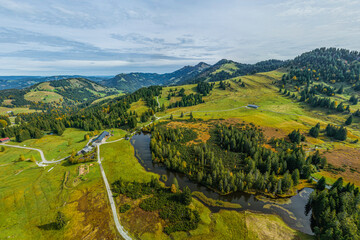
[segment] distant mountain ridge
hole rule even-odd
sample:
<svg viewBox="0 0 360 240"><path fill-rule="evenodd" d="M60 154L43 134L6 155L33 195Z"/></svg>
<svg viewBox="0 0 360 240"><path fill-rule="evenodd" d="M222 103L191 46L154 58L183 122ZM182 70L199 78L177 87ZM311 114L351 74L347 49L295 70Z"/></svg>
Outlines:
<svg viewBox="0 0 360 240"><path fill-rule="evenodd" d="M178 70L171 73L160 74L154 73L146 73L136 72L127 74L123 73L119 74L112 78L104 80L100 83L108 87L113 87L126 92L132 92L142 87L145 87L153 85L173 85L177 83L183 82L196 76L203 71L212 65L202 62L200 63L194 66L185 66Z"/></svg>
<svg viewBox="0 0 360 240"><path fill-rule="evenodd" d="M119 74L112 78L101 81L101 84L110 87L116 88L125 92L132 92L142 87L145 87L153 85L181 85L195 83L202 81L213 81L224 80L233 77L249 74L253 74L257 72L264 72L277 69L283 66L286 62L279 60L270 60L259 62L255 64L242 64L231 60L223 59L213 65L201 62L194 66L186 66L178 70L171 73L160 74L154 73L142 73L138 72L125 74L126 73Z"/></svg>
<svg viewBox="0 0 360 240"><path fill-rule="evenodd" d="M108 78L111 78L113 76L92 76L72 75L56 75L52 76L0 76L0 90L7 89L13 89L11 88L20 89L30 87L35 84L48 81L60 80L64 79L77 78L83 78L98 82Z"/></svg>

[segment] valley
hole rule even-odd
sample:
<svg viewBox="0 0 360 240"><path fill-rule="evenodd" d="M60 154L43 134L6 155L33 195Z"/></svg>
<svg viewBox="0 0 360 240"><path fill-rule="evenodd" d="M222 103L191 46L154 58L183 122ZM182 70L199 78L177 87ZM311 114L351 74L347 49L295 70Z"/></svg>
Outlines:
<svg viewBox="0 0 360 240"><path fill-rule="evenodd" d="M176 82L169 82L164 75L140 77L133 74L130 78L118 75L122 80L112 80L111 88L85 79L68 79L40 83L19 92L19 96L8 90L0 91L3 107L3 126L0 130L1 137L8 137L12 140L6 144L41 149L48 161L65 160L38 167L34 161L40 161L40 153L28 149L12 148L1 144L0 161L0 211L4 213L0 220L0 238L31 239L122 238L113 219L117 219L132 239L317 239L323 232L310 226L311 213L304 215L310 198L316 212L317 194L328 194L333 198L335 190L353 200L349 205L359 208L360 164L360 138L358 104L349 103L350 97L359 98L358 91L354 89L359 80L359 63L355 59L352 63L349 58L357 53L338 53L340 58L347 59L350 65L340 65L354 72L349 84L346 79L332 84L330 79L317 80L317 76L303 74L305 67L317 69L323 77L329 69L317 66L314 60L308 60L309 53L288 62L271 60L252 65L240 64L225 59L212 66L203 63L176 73ZM86 158L76 154L104 131L109 133L109 137L90 152ZM55 225L58 211L66 215L66 225L59 230ZM328 90L334 89L334 95L312 90L324 81ZM344 224L340 234L358 234L356 228ZM184 209L188 215L180 217L171 205ZM102 167L111 189L109 195L103 181ZM119 82L132 81L134 85L126 89ZM334 49L315 51L325 57ZM327 190L314 180L335 186ZM320 98L329 98L329 105L316 102ZM109 197L116 203L115 214L111 209ZM357 217L347 212L350 223ZM345 129L345 139L341 139L340 130ZM350 124L344 124L351 115L353 119ZM330 101L336 101L335 108L330 107ZM335 217L332 221L344 221Z"/></svg>

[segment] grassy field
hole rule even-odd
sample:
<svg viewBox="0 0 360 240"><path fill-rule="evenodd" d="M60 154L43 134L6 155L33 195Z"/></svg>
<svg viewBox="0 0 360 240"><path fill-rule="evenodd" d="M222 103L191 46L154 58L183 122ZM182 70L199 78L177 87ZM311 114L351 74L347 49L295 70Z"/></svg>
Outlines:
<svg viewBox="0 0 360 240"><path fill-rule="evenodd" d="M87 141L84 140L84 135L88 132L77 129L66 129L62 136L52 135L46 135L40 139L30 139L20 143L12 142L10 143L17 145L30 147L37 148L41 149L44 153L47 160L55 160L63 158L70 155L73 150L78 151L86 145Z"/></svg>
<svg viewBox="0 0 360 240"><path fill-rule="evenodd" d="M139 118L137 119L140 119L141 114L145 112L149 109L146 105L145 101L141 100L137 101L139 102L132 103L130 109L128 110L133 111L134 111L138 114Z"/></svg>
<svg viewBox="0 0 360 240"><path fill-rule="evenodd" d="M96 100L91 103L94 104L95 104L104 100L113 99L117 97L119 97L125 94L121 92L119 94L107 96Z"/></svg>
<svg viewBox="0 0 360 240"><path fill-rule="evenodd" d="M134 149L129 141L123 140L121 141L102 145L100 147L102 162L105 171L108 179L110 183L111 183L117 180L121 177L124 181L133 181L135 180L140 181L147 182L151 180L151 176L160 177L156 174L148 172L140 165L138 161L134 155Z"/></svg>
<svg viewBox="0 0 360 240"><path fill-rule="evenodd" d="M314 109L293 99L278 93L278 88L272 82L280 80L283 73L278 71L271 71L273 72L259 73L254 75L237 77L225 81L230 83L230 87L225 90L219 89L218 81L208 96L204 97L205 103L194 106L172 109L168 109L163 113L158 113L157 116L168 116L173 113L174 118L180 120L180 116L181 112L188 113L192 111L194 117L205 121L215 119L225 119L231 123L242 122L253 123L263 128L267 137L275 136L278 137L284 137L297 128L306 135L307 139L305 143L305 148L309 151L314 151L315 147L325 154L329 162L336 167L345 169L345 172L330 173L324 173L333 178L342 177L346 180L360 185L360 157L360 143L354 143L360 140L360 129L356 122L348 127L348 139L345 141L335 141L325 136L324 129L328 123L340 125L343 124L347 116L335 113L330 113L323 109ZM175 87L165 87L159 100L161 104L167 105L180 99L179 97L172 97L169 101L167 97L171 89L175 91ZM319 138L313 138L308 135L309 129L319 122L322 128ZM196 85L176 86L178 92L183 86L186 94L196 93ZM245 108L249 104L255 104L261 107L257 110ZM246 87L241 87L237 81L239 78L245 83ZM188 119L187 113L184 119Z"/></svg>
<svg viewBox="0 0 360 240"><path fill-rule="evenodd" d="M12 110L13 114L26 113L41 112L38 110L36 110L23 107L10 108L4 107L0 107L0 115L8 115L7 112Z"/></svg>
<svg viewBox="0 0 360 240"><path fill-rule="evenodd" d="M24 97L26 100L36 102L50 103L53 102L60 102L61 98L62 99L64 98L60 95L54 92L44 91L30 91L32 92L28 92Z"/></svg>
<svg viewBox="0 0 360 240"><path fill-rule="evenodd" d="M21 153L27 158L33 155L38 158L38 153L22 149L6 148L5 152L0 153L0 176L1 181L0 186L0 210L1 214L0 221L0 239L82 239L85 235L92 239L98 239L102 238L113 239L117 237L107 200L104 188L97 163L87 163L88 171L79 176L79 168L86 165L70 165L70 166L58 164L43 168L38 167L33 163L28 161L22 162L16 162ZM65 215L67 219L67 224L65 228L57 231L54 227L54 222L57 211L62 211Z"/></svg>

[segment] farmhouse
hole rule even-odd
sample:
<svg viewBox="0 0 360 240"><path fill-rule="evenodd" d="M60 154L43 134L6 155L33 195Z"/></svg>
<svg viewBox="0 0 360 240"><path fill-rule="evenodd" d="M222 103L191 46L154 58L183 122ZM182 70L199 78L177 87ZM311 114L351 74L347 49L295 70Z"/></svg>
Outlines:
<svg viewBox="0 0 360 240"><path fill-rule="evenodd" d="M101 143L105 141L110 135L110 133L106 131L103 131L94 141L94 143Z"/></svg>
<svg viewBox="0 0 360 240"><path fill-rule="evenodd" d="M260 107L259 106L252 104L248 104L247 107L256 109Z"/></svg>
<svg viewBox="0 0 360 240"><path fill-rule="evenodd" d="M5 143L10 141L10 138L6 137L7 138L2 138L0 139L0 143Z"/></svg>
<svg viewBox="0 0 360 240"><path fill-rule="evenodd" d="M86 146L76 154L79 155L84 154L90 152L93 148L90 146Z"/></svg>

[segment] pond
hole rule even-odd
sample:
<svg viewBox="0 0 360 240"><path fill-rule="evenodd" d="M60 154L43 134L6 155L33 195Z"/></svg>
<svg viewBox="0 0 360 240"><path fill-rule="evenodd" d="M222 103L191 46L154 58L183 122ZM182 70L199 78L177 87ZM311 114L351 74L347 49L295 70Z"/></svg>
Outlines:
<svg viewBox="0 0 360 240"><path fill-rule="evenodd" d="M135 155L143 167L148 171L167 176L166 186L170 186L175 176L177 178L180 188L187 186L193 191L201 192L210 198L239 204L243 207L237 211L242 211L246 210L256 212L272 214L277 214L291 227L307 234L313 234L313 233L310 227L310 213L307 217L304 213L307 201L313 189L309 188L305 188L297 193L297 195L285 199L281 199L281 202L275 200L263 198L262 195L251 194L242 192L238 192L225 195L221 195L211 190L204 186L190 180L184 174L166 169L162 164L153 163L150 148L150 134L139 133L133 136L130 141L135 150ZM208 206L213 213L225 208L219 207L214 207ZM257 199L262 196L261 200Z"/></svg>

